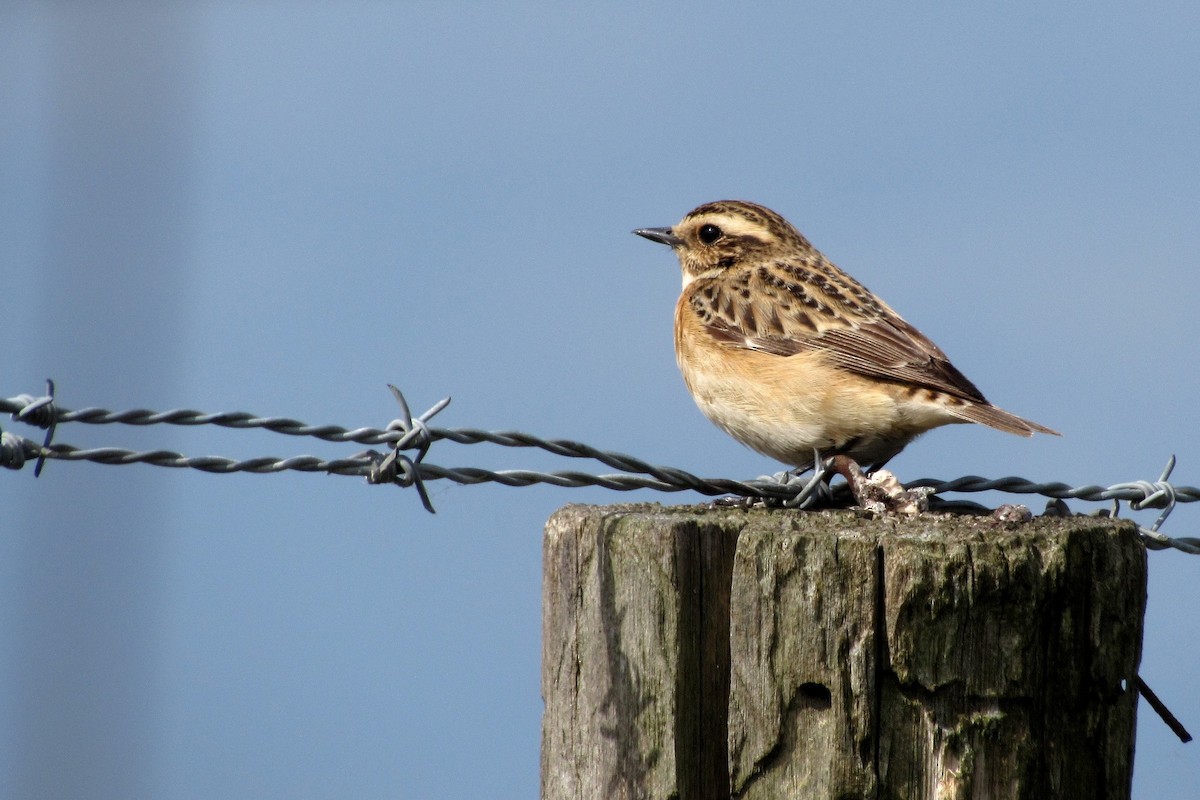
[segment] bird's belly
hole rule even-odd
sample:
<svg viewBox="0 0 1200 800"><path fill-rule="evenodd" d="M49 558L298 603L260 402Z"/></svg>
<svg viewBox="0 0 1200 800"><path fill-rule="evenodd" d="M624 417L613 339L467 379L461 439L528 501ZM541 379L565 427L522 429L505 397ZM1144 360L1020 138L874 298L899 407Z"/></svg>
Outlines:
<svg viewBox="0 0 1200 800"><path fill-rule="evenodd" d="M742 350L734 357L708 362L702 359L679 359L682 375L699 409L715 424L748 447L793 467L811 465L814 449L823 453L844 452L864 464L887 460L923 431L951 420L946 415L926 413L929 409L907 401L890 386L828 366L818 354L799 354L787 357Z"/></svg>

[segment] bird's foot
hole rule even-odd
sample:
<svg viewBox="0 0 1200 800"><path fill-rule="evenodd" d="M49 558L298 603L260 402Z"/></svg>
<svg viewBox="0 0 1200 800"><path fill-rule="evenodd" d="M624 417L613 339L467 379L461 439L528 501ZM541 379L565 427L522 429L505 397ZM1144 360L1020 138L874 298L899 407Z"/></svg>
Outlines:
<svg viewBox="0 0 1200 800"><path fill-rule="evenodd" d="M928 499L933 490L926 488L905 489L891 472L881 469L867 475L854 460L844 455L835 455L827 462L830 469L845 478L859 507L874 513L894 513L904 515L915 515L928 510Z"/></svg>

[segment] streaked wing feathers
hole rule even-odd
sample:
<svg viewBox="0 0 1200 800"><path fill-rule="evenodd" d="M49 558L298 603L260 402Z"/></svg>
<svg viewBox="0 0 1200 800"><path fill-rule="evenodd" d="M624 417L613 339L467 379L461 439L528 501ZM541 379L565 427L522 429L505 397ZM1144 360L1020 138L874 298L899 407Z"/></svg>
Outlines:
<svg viewBox="0 0 1200 800"><path fill-rule="evenodd" d="M781 303L776 298L766 307L726 296L718 299L711 294L717 287L710 287L709 292L693 295L692 301L708 332L715 338L733 345L786 357L797 353L817 350L823 352L834 365L864 376L936 390L977 403L987 402L977 387L951 364L941 350L918 330L885 307L871 308L869 318L853 320L826 307L813 314L811 299Z"/></svg>
<svg viewBox="0 0 1200 800"><path fill-rule="evenodd" d="M977 387L950 363L941 350L917 330L900 318L876 320L848 328L830 329L814 338L812 344L826 353L836 365L869 377L913 384L937 390L975 402L986 403L986 399Z"/></svg>

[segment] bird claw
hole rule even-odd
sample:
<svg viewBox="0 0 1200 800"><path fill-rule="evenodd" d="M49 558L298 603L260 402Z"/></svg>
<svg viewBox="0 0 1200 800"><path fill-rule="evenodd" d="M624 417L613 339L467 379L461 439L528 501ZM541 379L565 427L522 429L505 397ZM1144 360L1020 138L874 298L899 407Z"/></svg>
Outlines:
<svg viewBox="0 0 1200 800"><path fill-rule="evenodd" d="M928 498L933 491L927 487L906 490L891 471L881 469L867 475L854 460L844 455L832 456L828 463L830 469L845 478L859 507L876 514L889 513L911 516L927 511L929 506Z"/></svg>

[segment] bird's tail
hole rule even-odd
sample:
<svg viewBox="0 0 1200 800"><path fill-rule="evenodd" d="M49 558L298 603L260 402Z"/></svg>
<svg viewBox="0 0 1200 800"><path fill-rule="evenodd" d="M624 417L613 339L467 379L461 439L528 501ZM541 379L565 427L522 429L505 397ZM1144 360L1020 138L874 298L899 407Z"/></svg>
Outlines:
<svg viewBox="0 0 1200 800"><path fill-rule="evenodd" d="M1061 435L1059 432L1031 421L989 404L968 404L963 406L946 409L952 414L968 421L985 425L1002 431L1029 437L1036 433L1055 435Z"/></svg>

